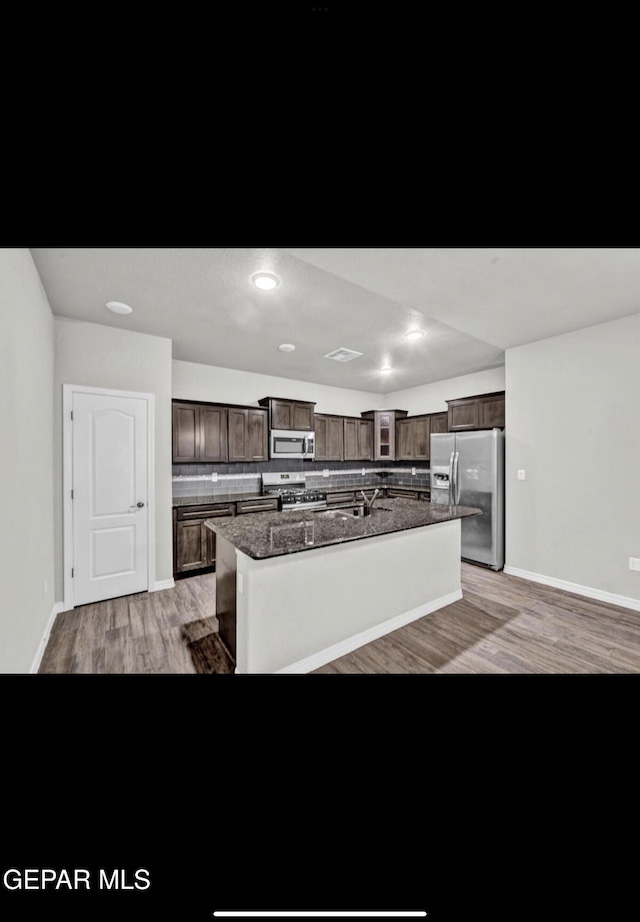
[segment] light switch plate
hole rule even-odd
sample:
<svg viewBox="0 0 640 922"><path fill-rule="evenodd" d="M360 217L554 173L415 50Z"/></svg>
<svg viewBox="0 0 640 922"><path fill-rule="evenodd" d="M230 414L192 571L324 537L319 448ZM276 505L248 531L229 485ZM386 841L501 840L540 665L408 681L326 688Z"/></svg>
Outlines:
<svg viewBox="0 0 640 922"><path fill-rule="evenodd" d="M629 557L629 568L632 570L640 571L640 558L635 558Z"/></svg>
<svg viewBox="0 0 640 922"><path fill-rule="evenodd" d="M217 472L213 472L211 476L211 478L212 482L216 482L218 478L218 476Z"/></svg>
<svg viewBox="0 0 640 922"><path fill-rule="evenodd" d="M519 469L517 472L517 478L520 480L525 480L525 470Z"/></svg>
<svg viewBox="0 0 640 922"><path fill-rule="evenodd" d="M322 476L325 478L329 477L329 470L327 469L323 469Z"/></svg>

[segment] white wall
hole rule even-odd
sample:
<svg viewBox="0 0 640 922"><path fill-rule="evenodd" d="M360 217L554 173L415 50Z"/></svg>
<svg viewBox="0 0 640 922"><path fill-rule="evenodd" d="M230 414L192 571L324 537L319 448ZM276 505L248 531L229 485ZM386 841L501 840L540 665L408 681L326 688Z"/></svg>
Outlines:
<svg viewBox="0 0 640 922"><path fill-rule="evenodd" d="M53 456L53 319L48 301L28 248L0 248L0 505L2 524L0 531L0 672L29 672L53 608L54 597Z"/></svg>
<svg viewBox="0 0 640 922"><path fill-rule="evenodd" d="M410 415L447 411L446 401L485 393L505 390L505 367L497 368L398 391L384 397L384 405L389 408L407 410Z"/></svg>
<svg viewBox="0 0 640 922"><path fill-rule="evenodd" d="M155 505L156 527L156 581L172 579L172 482L171 385L171 340L96 324L86 323L55 317L54 438L56 568L56 598L62 600L63 594L62 571L62 384L73 384L155 394Z"/></svg>
<svg viewBox="0 0 640 922"><path fill-rule="evenodd" d="M237 593L237 672L266 674L278 671L307 672L460 598L460 562L461 528L460 519L437 524L282 556L269 559L255 560L239 552L236 558L238 578L243 591ZM229 542L221 541L223 555L234 554ZM374 579L372 574L385 574L381 579Z"/></svg>
<svg viewBox="0 0 640 922"><path fill-rule="evenodd" d="M236 404L257 405L258 400L268 396L312 401L316 403L315 412L359 416L361 412L377 407L381 397L367 392L310 383L207 365L173 360L173 399L194 400Z"/></svg>
<svg viewBox="0 0 640 922"><path fill-rule="evenodd" d="M506 566L640 600L640 573L628 570L628 557L640 557L640 411L640 315L633 316L506 351ZM526 480L517 481L517 469L526 471Z"/></svg>

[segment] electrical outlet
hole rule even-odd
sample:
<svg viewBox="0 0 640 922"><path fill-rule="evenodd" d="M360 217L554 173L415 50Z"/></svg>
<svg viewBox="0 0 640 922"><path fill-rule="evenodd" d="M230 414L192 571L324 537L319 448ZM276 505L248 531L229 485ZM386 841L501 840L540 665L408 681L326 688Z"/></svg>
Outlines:
<svg viewBox="0 0 640 922"><path fill-rule="evenodd" d="M517 478L520 480L525 480L525 470L519 469L517 472Z"/></svg>
<svg viewBox="0 0 640 922"><path fill-rule="evenodd" d="M211 478L212 482L216 482L218 479L218 474L217 472L213 472L211 475Z"/></svg>
<svg viewBox="0 0 640 922"><path fill-rule="evenodd" d="M322 475L324 478L328 478L329 476L329 469L323 469Z"/></svg>
<svg viewBox="0 0 640 922"><path fill-rule="evenodd" d="M640 558L636 558L630 557L629 560L629 568L632 570L640 571Z"/></svg>
<svg viewBox="0 0 640 922"><path fill-rule="evenodd" d="M412 476L415 476L416 474L416 468L414 467L412 467L411 472Z"/></svg>
<svg viewBox="0 0 640 922"><path fill-rule="evenodd" d="M361 471L363 477L365 475L366 471L364 467L363 467Z"/></svg>

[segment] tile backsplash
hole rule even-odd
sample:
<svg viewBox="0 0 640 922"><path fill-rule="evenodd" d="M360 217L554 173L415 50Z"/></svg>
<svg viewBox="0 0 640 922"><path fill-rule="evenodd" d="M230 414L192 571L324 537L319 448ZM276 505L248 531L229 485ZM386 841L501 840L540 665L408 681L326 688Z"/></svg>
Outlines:
<svg viewBox="0 0 640 922"><path fill-rule="evenodd" d="M354 488L363 483L371 484L380 480L380 485L400 485L424 488L430 486L430 471L428 462L325 462L313 462L297 460L273 461L250 464L235 463L211 465L173 465L173 496L221 496L246 493L253 494L261 492L262 483L261 474L267 472L297 471L306 473L306 483L310 488L335 487ZM389 476L382 478L376 477L376 472L389 471ZM212 481L212 473L219 474L216 482ZM329 470L329 477L323 477L323 470ZM416 475L411 475L412 468L416 469Z"/></svg>

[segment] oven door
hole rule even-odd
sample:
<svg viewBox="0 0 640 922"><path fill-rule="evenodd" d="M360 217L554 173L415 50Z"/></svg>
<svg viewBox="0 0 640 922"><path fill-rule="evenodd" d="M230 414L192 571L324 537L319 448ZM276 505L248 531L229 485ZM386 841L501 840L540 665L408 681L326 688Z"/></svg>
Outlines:
<svg viewBox="0 0 640 922"><path fill-rule="evenodd" d="M288 430L271 430L270 437L270 459L314 459L314 432L299 432Z"/></svg>

